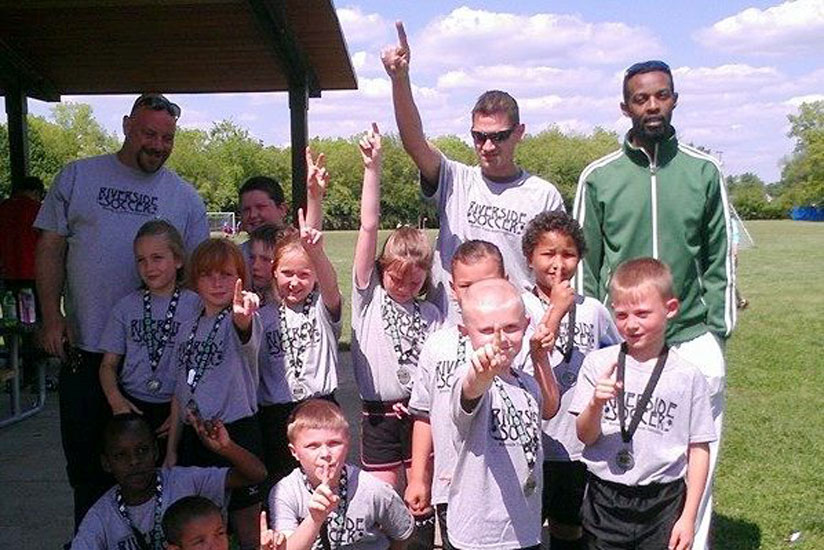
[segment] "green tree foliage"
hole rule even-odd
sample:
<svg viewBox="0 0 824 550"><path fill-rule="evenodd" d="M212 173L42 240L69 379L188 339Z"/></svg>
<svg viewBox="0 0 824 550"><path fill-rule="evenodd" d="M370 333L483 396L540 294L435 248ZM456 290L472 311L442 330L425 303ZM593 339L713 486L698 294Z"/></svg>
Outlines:
<svg viewBox="0 0 824 550"><path fill-rule="evenodd" d="M788 209L780 199L776 199L774 191L767 186L757 175L748 172L740 175L727 177L728 193L737 212L742 219L778 219L786 217Z"/></svg>
<svg viewBox="0 0 824 550"><path fill-rule="evenodd" d="M85 104L68 103L54 105L51 110L51 120L29 114L28 121L29 155L29 174L40 177L48 187L64 164L77 159L112 152L118 149L118 140L116 136L107 132L95 119L91 107ZM5 196L9 193L10 183L10 162L8 154L8 130L5 124L0 126L0 195Z"/></svg>
<svg viewBox="0 0 824 550"><path fill-rule="evenodd" d="M782 180L786 188L785 200L793 205L824 205L824 101L804 103L800 106L798 115L788 115L791 126L789 136L796 139L795 151L786 162L782 171Z"/></svg>
<svg viewBox="0 0 824 550"><path fill-rule="evenodd" d="M578 179L584 168L591 162L617 149L619 145L617 134L598 128L591 135L575 134L566 134L554 127L533 136L526 136L517 151L516 160L524 169L553 183L561 193L567 206L567 210L571 211Z"/></svg>

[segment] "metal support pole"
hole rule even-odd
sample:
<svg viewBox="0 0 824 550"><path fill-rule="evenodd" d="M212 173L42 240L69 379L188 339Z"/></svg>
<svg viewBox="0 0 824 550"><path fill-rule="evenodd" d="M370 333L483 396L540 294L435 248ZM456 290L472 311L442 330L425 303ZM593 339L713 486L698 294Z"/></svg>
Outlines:
<svg viewBox="0 0 824 550"><path fill-rule="evenodd" d="M307 122L308 100L307 86L304 82L302 85L290 85L289 96L291 127L292 190L292 210L295 223L297 219L297 212L299 208L303 208L305 213L307 195L306 184L306 176L307 170L305 158L305 150L308 143L308 126Z"/></svg>
<svg viewBox="0 0 824 550"><path fill-rule="evenodd" d="M11 85L6 88L5 103L8 125L8 132L12 186L20 184L28 172L28 150L27 127L27 98L25 93L19 85Z"/></svg>

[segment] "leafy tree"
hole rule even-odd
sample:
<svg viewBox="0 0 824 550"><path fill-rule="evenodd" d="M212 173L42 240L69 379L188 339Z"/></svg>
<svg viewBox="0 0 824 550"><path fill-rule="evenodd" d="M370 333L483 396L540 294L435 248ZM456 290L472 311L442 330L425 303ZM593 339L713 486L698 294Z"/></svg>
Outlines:
<svg viewBox="0 0 824 550"><path fill-rule="evenodd" d="M785 164L782 173L782 181L787 189L785 195L786 199L794 205L824 205L824 100L810 103L805 103L800 106L798 115L788 115L791 126L788 136L796 138L795 150Z"/></svg>

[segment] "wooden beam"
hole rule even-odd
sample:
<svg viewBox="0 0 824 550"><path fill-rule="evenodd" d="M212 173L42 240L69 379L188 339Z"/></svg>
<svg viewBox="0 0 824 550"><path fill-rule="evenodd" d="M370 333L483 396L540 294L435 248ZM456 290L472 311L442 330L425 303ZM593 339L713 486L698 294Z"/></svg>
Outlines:
<svg viewBox="0 0 824 550"><path fill-rule="evenodd" d="M19 85L6 85L5 104L7 118L12 187L20 184L28 172L28 150L27 127L27 98L25 92Z"/></svg>
<svg viewBox="0 0 824 550"><path fill-rule="evenodd" d="M22 88L27 95L45 101L60 101L60 95L56 86L38 70L35 67L33 63L28 60L0 38L0 80L4 89L13 89Z"/></svg>
<svg viewBox="0 0 824 550"><path fill-rule="evenodd" d="M299 46L299 41L292 30L287 17L283 2L272 0L248 0L249 4L262 32L288 79L290 88L305 87L310 97L320 97L321 90L316 74L307 57Z"/></svg>
<svg viewBox="0 0 824 550"><path fill-rule="evenodd" d="M306 213L307 192L306 185L306 179L307 169L305 155L305 150L308 143L308 125L307 121L308 103L308 95L306 86L295 86L289 90L289 99L291 126L292 191L292 209L295 222L297 221L297 214L298 208L303 208Z"/></svg>

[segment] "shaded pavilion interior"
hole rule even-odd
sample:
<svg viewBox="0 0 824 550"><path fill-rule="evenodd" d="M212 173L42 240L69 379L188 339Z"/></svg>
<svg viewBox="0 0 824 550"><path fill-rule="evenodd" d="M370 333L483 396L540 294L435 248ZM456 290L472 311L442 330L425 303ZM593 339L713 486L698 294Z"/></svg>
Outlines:
<svg viewBox="0 0 824 550"><path fill-rule="evenodd" d="M89 94L138 94L149 90L165 93L288 92L291 124L293 209L305 205L305 160L303 152L307 142L307 115L309 98L320 97L322 91L356 89L358 84L332 0L0 0L0 92L5 98L13 182L27 174L26 114L28 98L58 102L62 95Z"/></svg>

